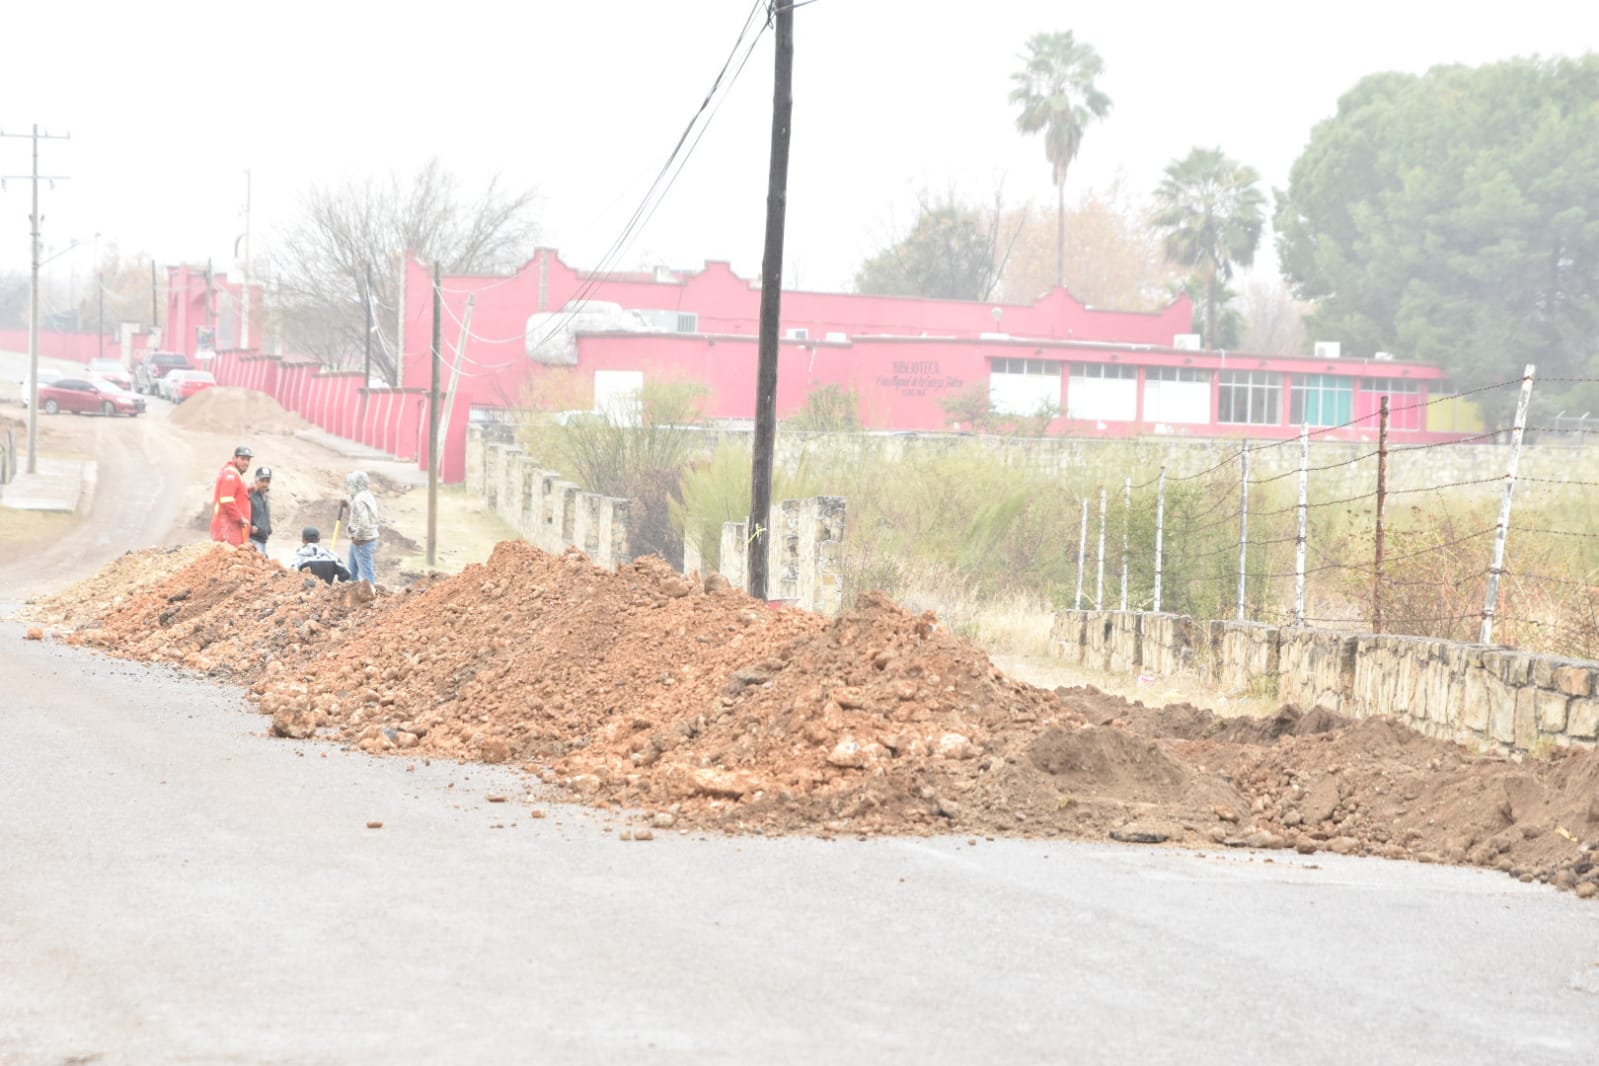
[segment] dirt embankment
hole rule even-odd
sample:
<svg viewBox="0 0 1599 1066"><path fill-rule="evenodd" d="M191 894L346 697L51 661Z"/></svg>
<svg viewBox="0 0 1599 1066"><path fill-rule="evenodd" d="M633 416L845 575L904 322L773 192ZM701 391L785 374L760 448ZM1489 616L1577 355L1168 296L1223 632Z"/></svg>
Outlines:
<svg viewBox="0 0 1599 1066"><path fill-rule="evenodd" d="M607 572L576 552L553 557L519 541L456 576L369 599L295 575L254 554L217 547L159 582L136 590L68 637L132 657L165 659L248 682L279 736L336 738L367 751L516 764L564 786L589 803L640 810L651 826L701 826L762 833L1002 834L1298 849L1481 865L1599 895L1599 752L1560 750L1518 763L1427 738L1385 719L1352 723L1325 712L1287 708L1267 719L1224 719L1185 705L1151 709L1084 688L1044 691L1009 679L975 646L874 593L836 620L764 606L714 579L705 586L650 558Z"/></svg>

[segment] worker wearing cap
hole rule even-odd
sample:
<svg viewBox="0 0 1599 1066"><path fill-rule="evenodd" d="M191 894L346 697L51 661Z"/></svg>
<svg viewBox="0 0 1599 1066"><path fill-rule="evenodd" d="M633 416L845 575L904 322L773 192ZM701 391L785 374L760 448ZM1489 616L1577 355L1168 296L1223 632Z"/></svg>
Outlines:
<svg viewBox="0 0 1599 1066"><path fill-rule="evenodd" d="M242 476L254 454L248 446L239 446L234 451L233 458L223 466L216 480L211 535L213 540L241 546L245 543L250 526L250 500Z"/></svg>
<svg viewBox="0 0 1599 1066"><path fill-rule="evenodd" d="M250 511L250 544L264 556L267 552L267 541L272 531L269 495L273 471L268 467L262 466L255 470L255 482L249 493Z"/></svg>

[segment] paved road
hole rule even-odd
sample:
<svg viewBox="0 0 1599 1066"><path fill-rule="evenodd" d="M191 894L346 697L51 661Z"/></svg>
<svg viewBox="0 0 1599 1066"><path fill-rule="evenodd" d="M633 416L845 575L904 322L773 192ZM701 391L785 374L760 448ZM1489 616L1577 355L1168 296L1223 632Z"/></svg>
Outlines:
<svg viewBox="0 0 1599 1066"><path fill-rule="evenodd" d="M1308 1062L1593 1063L1599 1045L1599 907L1486 872L1318 856L1315 860L1021 841L726 839L663 833L653 842L622 843L603 813L485 800L490 792L522 793L524 782L503 770L367 758L325 745L267 739L235 691L169 671L21 638L17 625L0 629L0 1063L790 1062Z"/></svg>

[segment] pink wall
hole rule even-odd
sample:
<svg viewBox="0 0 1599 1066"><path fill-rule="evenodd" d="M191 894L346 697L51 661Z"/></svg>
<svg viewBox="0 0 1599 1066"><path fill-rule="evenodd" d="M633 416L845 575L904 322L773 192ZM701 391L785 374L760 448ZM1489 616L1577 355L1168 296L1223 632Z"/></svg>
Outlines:
<svg viewBox="0 0 1599 1066"><path fill-rule="evenodd" d="M264 287L252 282L250 341L241 345L239 334L242 323L238 310L242 304L243 283L230 281L226 273L213 273L209 288L204 268L181 265L168 268L168 290L162 350L180 352L193 359L198 349L198 328L209 325L217 329L216 348L260 350ZM223 313L225 300L229 311Z"/></svg>
<svg viewBox="0 0 1599 1066"><path fill-rule="evenodd" d="M101 338L95 334L71 333L41 330L39 334L39 353L41 357L61 359L82 363L101 356ZM0 350L25 353L29 351L29 331L25 329L0 330ZM108 334L103 341L103 355L107 358L121 358L121 343Z"/></svg>

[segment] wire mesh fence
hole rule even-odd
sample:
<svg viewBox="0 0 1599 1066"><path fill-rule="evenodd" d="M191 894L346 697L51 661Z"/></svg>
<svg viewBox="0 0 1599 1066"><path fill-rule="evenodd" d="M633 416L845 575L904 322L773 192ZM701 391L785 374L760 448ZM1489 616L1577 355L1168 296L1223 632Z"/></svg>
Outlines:
<svg viewBox="0 0 1599 1066"><path fill-rule="evenodd" d="M1566 477L1518 471L1527 432L1570 429L1527 424L1535 371L1530 366L1522 377L1473 391L1516 397L1514 419L1481 433L1446 442L1392 445L1388 433L1390 418L1455 398L1447 396L1391 409L1386 397L1377 413L1336 426L1305 428L1296 438L1246 444L1197 472L1123 481L1120 496L1101 490L1095 509L1084 496L1079 534L1076 606L1165 611L1200 617L1400 634L1521 647L1543 653L1599 659L1599 520L1591 503L1599 480L1573 462ZM1312 440L1350 426L1375 431L1376 444L1346 457L1312 462Z"/></svg>

